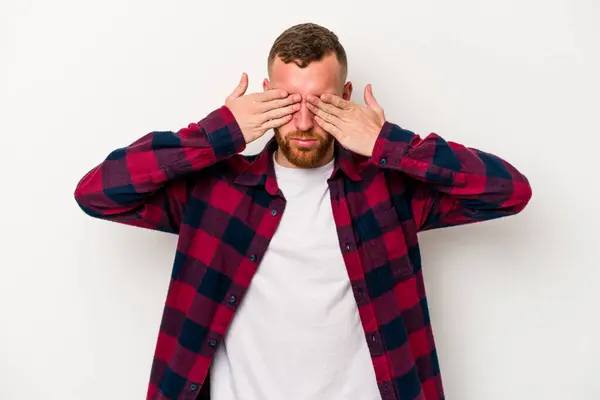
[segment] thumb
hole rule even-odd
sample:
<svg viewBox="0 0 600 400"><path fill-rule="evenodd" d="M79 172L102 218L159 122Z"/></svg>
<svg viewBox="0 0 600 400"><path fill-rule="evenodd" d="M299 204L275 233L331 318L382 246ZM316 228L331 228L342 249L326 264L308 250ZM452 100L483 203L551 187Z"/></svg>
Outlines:
<svg viewBox="0 0 600 400"><path fill-rule="evenodd" d="M231 98L235 98L243 96L246 91L248 87L248 77L246 73L244 72L237 87L235 89L230 95L229 97Z"/></svg>
<svg viewBox="0 0 600 400"><path fill-rule="evenodd" d="M364 99L365 103L368 107L376 109L380 109L380 107L373 95L372 88L371 84L369 84L365 86Z"/></svg>

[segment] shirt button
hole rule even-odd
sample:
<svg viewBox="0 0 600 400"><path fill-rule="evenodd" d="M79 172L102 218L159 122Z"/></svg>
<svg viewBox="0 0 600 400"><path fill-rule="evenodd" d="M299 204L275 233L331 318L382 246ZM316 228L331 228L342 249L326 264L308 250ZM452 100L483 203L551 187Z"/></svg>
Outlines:
<svg viewBox="0 0 600 400"><path fill-rule="evenodd" d="M381 167L382 165L382 167L386 165L387 165L387 158L383 157L384 158L381 158L379 163Z"/></svg>
<svg viewBox="0 0 600 400"><path fill-rule="evenodd" d="M217 340L215 339L211 339L209 342L209 346L214 348L215 347L217 346Z"/></svg>
<svg viewBox="0 0 600 400"><path fill-rule="evenodd" d="M189 386L189 390L193 392L197 390L198 388L199 387L195 384L192 384Z"/></svg>
<svg viewBox="0 0 600 400"><path fill-rule="evenodd" d="M236 296L232 295L231 295L228 300L230 304L235 304L236 300Z"/></svg>
<svg viewBox="0 0 600 400"><path fill-rule="evenodd" d="M254 254L253 254L249 256L249 259L253 262L255 262L257 260L257 256Z"/></svg>
<svg viewBox="0 0 600 400"><path fill-rule="evenodd" d="M351 247L349 243L346 243L345 246L346 251L350 251L351 249Z"/></svg>
<svg viewBox="0 0 600 400"><path fill-rule="evenodd" d="M275 209L273 209L272 208L271 213L272 216L276 216L278 213L279 212Z"/></svg>

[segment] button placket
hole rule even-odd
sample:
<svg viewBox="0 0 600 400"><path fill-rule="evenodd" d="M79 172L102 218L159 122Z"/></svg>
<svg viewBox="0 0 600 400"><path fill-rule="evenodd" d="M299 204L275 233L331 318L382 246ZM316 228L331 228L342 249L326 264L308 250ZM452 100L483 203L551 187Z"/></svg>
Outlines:
<svg viewBox="0 0 600 400"><path fill-rule="evenodd" d="M395 400L396 398L394 389L392 385L389 381L384 381L384 382L380 384L380 389L382 396L382 400Z"/></svg>
<svg viewBox="0 0 600 400"><path fill-rule="evenodd" d="M389 393L390 387L390 383L386 381L385 380L382 384L382 388L383 392L387 393L388 391Z"/></svg>
<svg viewBox="0 0 600 400"><path fill-rule="evenodd" d="M368 335L367 338L368 346L372 355L378 356L384 353L383 345L378 333L376 332Z"/></svg>

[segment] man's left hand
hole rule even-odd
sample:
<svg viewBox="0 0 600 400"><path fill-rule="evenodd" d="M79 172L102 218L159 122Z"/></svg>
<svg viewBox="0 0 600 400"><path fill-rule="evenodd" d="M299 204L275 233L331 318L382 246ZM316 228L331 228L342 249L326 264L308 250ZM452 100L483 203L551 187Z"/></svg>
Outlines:
<svg viewBox="0 0 600 400"><path fill-rule="evenodd" d="M307 99L307 105L310 111L315 114L315 120L320 127L333 136L347 149L370 158L376 141L385 121L384 111L374 98L370 84L365 87L364 98L366 107L331 94L325 94L318 97L310 95Z"/></svg>

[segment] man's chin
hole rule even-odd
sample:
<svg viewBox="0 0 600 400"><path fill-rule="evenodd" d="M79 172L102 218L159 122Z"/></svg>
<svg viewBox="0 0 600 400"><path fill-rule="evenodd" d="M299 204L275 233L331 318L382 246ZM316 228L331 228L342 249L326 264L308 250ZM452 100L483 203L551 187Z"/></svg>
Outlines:
<svg viewBox="0 0 600 400"><path fill-rule="evenodd" d="M311 168L316 166L321 161L315 149L307 151L303 149L303 150L292 149L292 151L288 154L284 154L288 160L293 164L298 167L307 168Z"/></svg>

